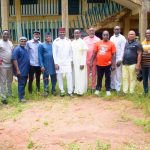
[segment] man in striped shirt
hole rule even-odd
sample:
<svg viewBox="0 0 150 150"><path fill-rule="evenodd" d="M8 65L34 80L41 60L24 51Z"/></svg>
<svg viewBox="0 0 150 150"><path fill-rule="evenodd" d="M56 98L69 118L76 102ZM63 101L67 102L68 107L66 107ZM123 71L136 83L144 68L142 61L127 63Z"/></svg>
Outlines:
<svg viewBox="0 0 150 150"><path fill-rule="evenodd" d="M143 48L142 59L142 64L141 62L142 66L142 70L143 80L144 93L147 94L148 92L149 87L148 86L148 80L150 80L150 29L147 29L145 35L145 39L142 43Z"/></svg>

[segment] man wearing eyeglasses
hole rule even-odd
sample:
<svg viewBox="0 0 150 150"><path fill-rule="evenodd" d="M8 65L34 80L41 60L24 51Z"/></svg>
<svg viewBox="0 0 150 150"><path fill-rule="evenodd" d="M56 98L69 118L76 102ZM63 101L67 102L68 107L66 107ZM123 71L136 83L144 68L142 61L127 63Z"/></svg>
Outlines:
<svg viewBox="0 0 150 150"><path fill-rule="evenodd" d="M18 46L13 50L12 59L13 62L15 75L17 76L18 80L18 94L20 102L26 102L25 97L24 99L25 93L25 88L27 81L30 65L29 55L26 48L25 48L27 40L27 39L28 38L22 37L19 39L20 45Z"/></svg>

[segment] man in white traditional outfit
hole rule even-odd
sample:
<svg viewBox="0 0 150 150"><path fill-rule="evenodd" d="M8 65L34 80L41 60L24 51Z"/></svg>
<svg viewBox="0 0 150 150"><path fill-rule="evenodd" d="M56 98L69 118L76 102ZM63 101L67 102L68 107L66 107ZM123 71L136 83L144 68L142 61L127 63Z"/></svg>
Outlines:
<svg viewBox="0 0 150 150"><path fill-rule="evenodd" d="M121 65L122 63L124 51L125 43L126 45L126 40L124 36L120 34L120 28L119 26L115 26L114 29L114 35L110 38L110 42L111 41L115 44L116 50L116 68L115 70L111 72L111 89L116 91L119 92L120 92L121 88L122 72L122 65Z"/></svg>
<svg viewBox="0 0 150 150"><path fill-rule="evenodd" d="M86 60L87 52L88 48L86 44L80 37L81 37L80 30L76 29L75 31L74 29L74 39L71 44L72 49L73 53L73 61L74 77L74 87L75 85L74 93L79 95L83 95L86 91L87 93L87 69Z"/></svg>
<svg viewBox="0 0 150 150"><path fill-rule="evenodd" d="M64 73L66 75L67 83L68 95L71 96L72 96L73 89L72 76L72 56L71 41L67 38L65 37L66 31L65 33L65 28L59 28L59 36L58 38L54 40L53 45L53 55L55 66L59 88L61 92L60 96L65 96L65 92L63 84L63 77Z"/></svg>

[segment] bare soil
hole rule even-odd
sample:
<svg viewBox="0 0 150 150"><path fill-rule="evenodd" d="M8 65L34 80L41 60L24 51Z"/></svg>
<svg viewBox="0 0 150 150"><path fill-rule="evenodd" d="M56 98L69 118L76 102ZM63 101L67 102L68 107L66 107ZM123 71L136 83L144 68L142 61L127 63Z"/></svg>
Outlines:
<svg viewBox="0 0 150 150"><path fill-rule="evenodd" d="M47 99L39 101L30 101L23 105L29 105L31 106L21 112L15 120L14 119L0 120L0 150L25 150L29 149L40 150L69 150L68 144L75 143L81 146L81 150L89 150L89 145L93 145L93 150L95 150L94 146L96 143L96 141L101 141L110 144L110 150L126 150L128 145L136 145L139 150L143 150L145 149L150 150L150 133L146 133L143 127L138 126L134 124L133 119L147 118L146 117L142 110L135 107L135 106L131 101L121 100L108 101L96 97L89 96L85 97L78 97L71 99L63 99L57 98L57 100ZM1 109L6 109L5 107Z"/></svg>

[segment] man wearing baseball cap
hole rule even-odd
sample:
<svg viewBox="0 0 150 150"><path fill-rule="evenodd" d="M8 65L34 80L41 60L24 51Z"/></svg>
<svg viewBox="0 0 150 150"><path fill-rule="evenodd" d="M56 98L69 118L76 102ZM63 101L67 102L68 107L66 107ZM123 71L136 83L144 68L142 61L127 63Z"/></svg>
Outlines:
<svg viewBox="0 0 150 150"><path fill-rule="evenodd" d="M39 91L40 91L40 81L41 69L39 64L38 53L38 49L39 45L41 42L39 40L40 36L40 32L37 30L35 30L33 35L33 39L28 41L27 43L27 47L26 45L29 54L30 64L29 78L28 89L29 93L32 93L33 89L32 91L32 85L34 78L34 74L36 78L36 90Z"/></svg>

